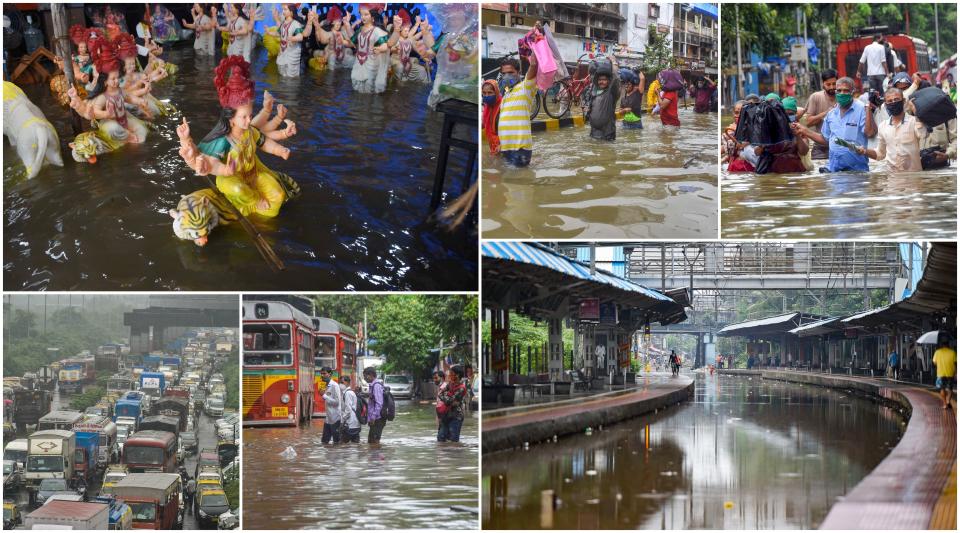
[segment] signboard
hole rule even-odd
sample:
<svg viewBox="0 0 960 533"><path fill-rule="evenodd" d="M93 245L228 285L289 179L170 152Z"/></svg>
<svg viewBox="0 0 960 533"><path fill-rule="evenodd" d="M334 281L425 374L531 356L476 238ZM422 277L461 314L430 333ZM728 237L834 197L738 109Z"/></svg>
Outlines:
<svg viewBox="0 0 960 533"><path fill-rule="evenodd" d="M160 389L160 381L159 377L146 377L142 379L141 388L148 389Z"/></svg>
<svg viewBox="0 0 960 533"><path fill-rule="evenodd" d="M582 320L592 320L597 321L600 317L600 303L598 298L588 298L580 301L579 308L579 318Z"/></svg>
<svg viewBox="0 0 960 533"><path fill-rule="evenodd" d="M790 53L792 62L808 62L808 52L806 44L800 43L795 43L791 45Z"/></svg>
<svg viewBox="0 0 960 533"><path fill-rule="evenodd" d="M618 323L617 314L617 306L613 301L600 304L599 309L599 323L606 325L615 325Z"/></svg>

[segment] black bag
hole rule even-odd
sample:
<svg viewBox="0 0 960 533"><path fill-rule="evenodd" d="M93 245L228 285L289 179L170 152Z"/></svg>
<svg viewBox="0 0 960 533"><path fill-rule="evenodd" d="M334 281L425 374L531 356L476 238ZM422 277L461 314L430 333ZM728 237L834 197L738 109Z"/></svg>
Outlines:
<svg viewBox="0 0 960 533"><path fill-rule="evenodd" d="M395 400L389 388L384 386L382 416L388 421L394 421L396 414L396 405Z"/></svg>
<svg viewBox="0 0 960 533"><path fill-rule="evenodd" d="M365 425L367 422L367 404L358 397L355 391L356 402L354 408L354 412L360 425ZM344 401L346 401L346 396L344 393Z"/></svg>
<svg viewBox="0 0 960 533"><path fill-rule="evenodd" d="M914 105L915 109L915 116L925 125L931 128L938 126L956 118L957 115L956 106L947 94L937 87L927 87L929 88L920 89L913 93L910 98Z"/></svg>
<svg viewBox="0 0 960 533"><path fill-rule="evenodd" d="M946 158L942 161L937 161L934 157L934 152L944 152L943 148L939 146L935 146L920 150L921 164L923 170L930 170L934 169L945 168L949 166L949 162Z"/></svg>
<svg viewBox="0 0 960 533"><path fill-rule="evenodd" d="M758 146L771 145L794 140L794 136L790 127L790 121L780 102L772 101L762 101L758 103L749 103L743 106L735 133L736 140L741 143L745 142Z"/></svg>

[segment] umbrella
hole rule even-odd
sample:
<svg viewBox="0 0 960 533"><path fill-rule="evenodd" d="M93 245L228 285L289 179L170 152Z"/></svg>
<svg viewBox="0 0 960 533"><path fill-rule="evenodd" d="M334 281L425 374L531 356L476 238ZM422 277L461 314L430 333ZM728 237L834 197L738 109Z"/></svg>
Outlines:
<svg viewBox="0 0 960 533"><path fill-rule="evenodd" d="M924 333L916 340L917 344L937 344L939 338L940 330L935 330Z"/></svg>

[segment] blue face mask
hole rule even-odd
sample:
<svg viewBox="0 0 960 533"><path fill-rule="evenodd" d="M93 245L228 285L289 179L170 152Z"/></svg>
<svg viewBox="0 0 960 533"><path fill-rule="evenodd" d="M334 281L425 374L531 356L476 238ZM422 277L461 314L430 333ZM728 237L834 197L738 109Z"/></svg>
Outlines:
<svg viewBox="0 0 960 533"><path fill-rule="evenodd" d="M796 115L789 115L788 113L788 119L791 123L796 121Z"/></svg>
<svg viewBox="0 0 960 533"><path fill-rule="evenodd" d="M515 74L503 74L499 83L501 91L502 92L509 88L515 86L519 81L519 75Z"/></svg>
<svg viewBox="0 0 960 533"><path fill-rule="evenodd" d="M496 95L489 95L487 96L483 96L483 104L486 105L491 106L496 104Z"/></svg>

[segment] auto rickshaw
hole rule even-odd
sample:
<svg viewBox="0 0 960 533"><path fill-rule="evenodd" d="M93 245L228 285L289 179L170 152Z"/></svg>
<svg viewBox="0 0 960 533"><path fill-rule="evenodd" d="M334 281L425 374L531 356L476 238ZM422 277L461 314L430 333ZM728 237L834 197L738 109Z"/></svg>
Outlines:
<svg viewBox="0 0 960 533"><path fill-rule="evenodd" d="M22 516L14 502L4 501L3 506L3 515L4 519L3 528L5 530L13 529L21 524L22 520Z"/></svg>

